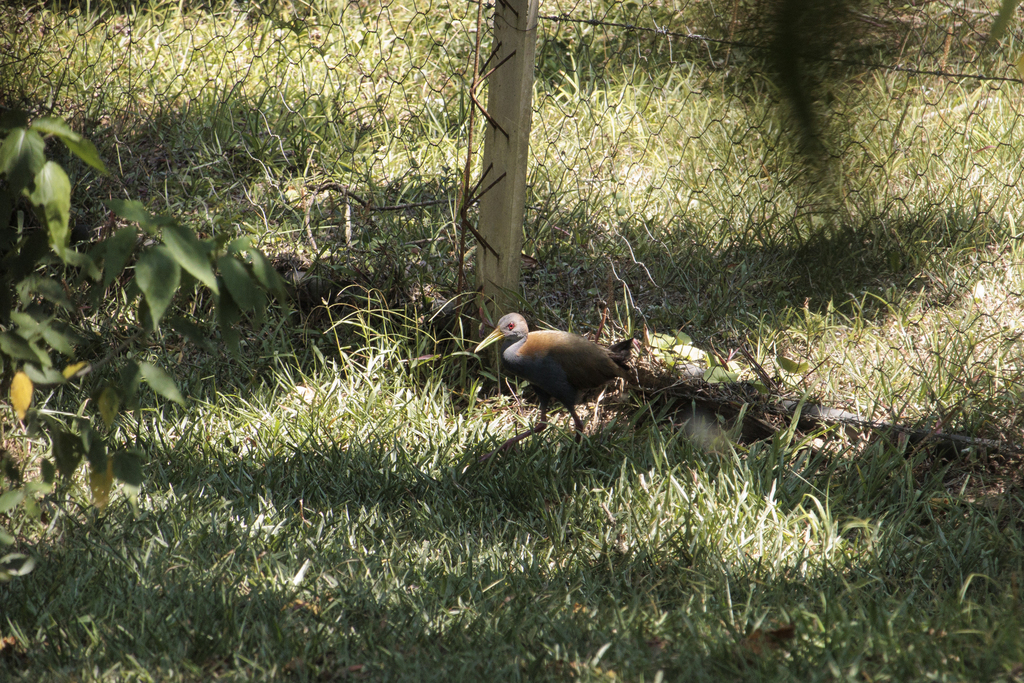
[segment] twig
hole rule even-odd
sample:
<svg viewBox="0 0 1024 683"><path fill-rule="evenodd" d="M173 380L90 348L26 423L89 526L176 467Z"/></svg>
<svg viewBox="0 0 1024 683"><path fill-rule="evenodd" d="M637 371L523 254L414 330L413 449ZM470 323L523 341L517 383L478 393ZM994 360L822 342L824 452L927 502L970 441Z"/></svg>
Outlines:
<svg viewBox="0 0 1024 683"><path fill-rule="evenodd" d="M381 206L379 207L366 207L372 211L399 211L414 208L419 208L447 203L450 199L446 198L438 198L440 199L427 200L402 204Z"/></svg>
<svg viewBox="0 0 1024 683"><path fill-rule="evenodd" d="M348 187L336 182L327 181L319 184L314 191L318 193L322 191L331 190L338 192L352 199L357 203L361 205L364 210L371 211L397 211L414 208L419 208L443 204L449 201L447 197L393 205L375 206L369 201L362 198L358 195L351 191Z"/></svg>
<svg viewBox="0 0 1024 683"><path fill-rule="evenodd" d="M352 192L348 187L339 183L331 181L326 181L319 184L314 191L316 193L327 190L331 190L339 192L352 199L365 208L368 208L369 202Z"/></svg>
<svg viewBox="0 0 1024 683"><path fill-rule="evenodd" d="M747 348L746 344L741 344L739 349L744 357L754 370L755 373L769 391L770 393L775 394L779 393L779 387Z"/></svg>
<svg viewBox="0 0 1024 683"><path fill-rule="evenodd" d="M312 232L311 207L312 203L312 197L305 202L306 204L303 219L303 223L307 236L307 238L314 252L319 252L318 246Z"/></svg>
<svg viewBox="0 0 1024 683"><path fill-rule="evenodd" d="M82 378L95 371L100 369L117 357L129 346L148 333L143 329L139 329L127 338L120 344L109 352L105 357L98 361L89 363L65 379L69 381ZM36 383L35 387L44 387L57 386L57 383Z"/></svg>
<svg viewBox="0 0 1024 683"><path fill-rule="evenodd" d="M845 410L818 405L810 404L803 407L801 411L801 419L806 419L815 423L846 425L874 431L891 431L907 435L915 443L927 440L932 440L957 449L964 447L977 447L1005 455L1024 455L1024 446L996 440L934 430L913 428L889 422L871 420ZM784 400L779 404L785 413L792 415L798 403L794 400Z"/></svg>

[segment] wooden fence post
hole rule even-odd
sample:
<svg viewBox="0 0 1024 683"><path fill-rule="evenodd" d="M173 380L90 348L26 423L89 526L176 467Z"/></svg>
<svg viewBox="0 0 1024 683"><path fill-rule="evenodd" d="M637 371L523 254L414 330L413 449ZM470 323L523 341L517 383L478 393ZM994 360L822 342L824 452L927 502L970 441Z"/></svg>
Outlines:
<svg viewBox="0 0 1024 683"><path fill-rule="evenodd" d="M517 292L519 287L525 206L527 163L531 125L535 51L539 0L497 0L494 12L494 39L495 53L489 60L487 69L494 69L488 80L488 123L486 127L481 189L490 187L480 199L478 231L498 255L478 244L476 251L477 286L483 290L482 304L492 315L508 312L514 300L506 292Z"/></svg>

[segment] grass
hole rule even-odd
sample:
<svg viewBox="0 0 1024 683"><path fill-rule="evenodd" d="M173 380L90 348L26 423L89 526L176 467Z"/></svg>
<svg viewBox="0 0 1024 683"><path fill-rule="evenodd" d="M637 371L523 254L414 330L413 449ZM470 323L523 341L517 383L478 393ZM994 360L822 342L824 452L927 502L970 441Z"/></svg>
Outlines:
<svg viewBox="0 0 1024 683"><path fill-rule="evenodd" d="M599 678L746 680L832 680L867 673L874 679L1011 679L1021 648L1019 493L973 501L946 486L944 468L922 474L921 460L882 440L865 449L810 449L786 434L743 451L709 455L654 423L634 430L612 427L578 446L563 434L549 431L493 465L464 468L459 456L480 454L488 423L456 409L441 385L404 379L393 353L366 349L372 368L355 353L323 374L309 401L294 391L296 377L284 377L247 399L224 391L216 402L192 408L201 418L146 414L154 454L138 520L122 502L99 515L74 487L52 501L53 521L36 572L4 587L5 634L18 642L10 656L24 679L338 679L346 676L430 680L491 676L534 679ZM775 650L749 638L755 628L767 631L791 624L797 634Z"/></svg>
<svg viewBox="0 0 1024 683"><path fill-rule="evenodd" d="M50 106L96 142L114 173L102 179L69 159L77 221L92 228L106 220L100 200L122 195L174 213L200 233L252 234L280 262L323 278L334 296L322 306L275 313L270 327L246 332L242 363L170 337L144 352L171 369L190 402L184 409L148 400L118 423L111 438L143 449L148 459L137 515L123 497L96 511L83 476L42 500L43 522L13 517L3 523L37 559L36 571L0 586L0 673L13 680L507 680L1021 680L1024 655L1020 585L1024 564L1019 462L974 450L943 454L891 436L802 431L782 420L771 438L744 442L730 423L707 445L680 431L671 392L650 387L586 407L590 436L578 446L560 423L486 465L475 459L536 417L532 405L497 389L493 363L464 352L476 329L437 313L457 289L456 191L465 150L474 6L299 3L267 11L231 3L191 7L157 2L0 9L4 42L6 102ZM867 415L1020 443L1022 278L1019 84L815 64L828 160L813 164L792 151L793 133L760 55L646 33L544 20L539 36L525 250L533 260L520 291L530 323L592 332L606 302L613 336L683 329L702 347L726 354L744 344L784 388ZM981 55L969 31L949 45L937 7L913 15L925 27L913 35L921 69L1000 73L999 55ZM726 36L728 17L707 3L644 7L599 2L597 18ZM879 11L856 46L865 61L896 63L903 16ZM32 475L47 447L4 419L4 445ZM73 415L92 388L45 397L42 409ZM790 376L774 360L778 353L809 363L809 372ZM181 301L184 312L203 322L204 301ZM326 181L346 186L364 203L319 187ZM435 200L441 203L394 212L372 208ZM583 11L555 2L545 14Z"/></svg>

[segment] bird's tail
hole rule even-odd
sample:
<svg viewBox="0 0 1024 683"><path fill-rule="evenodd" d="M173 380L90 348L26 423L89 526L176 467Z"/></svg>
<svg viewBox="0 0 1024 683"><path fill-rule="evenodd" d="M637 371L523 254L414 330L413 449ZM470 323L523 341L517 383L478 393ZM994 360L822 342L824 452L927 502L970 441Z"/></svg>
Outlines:
<svg viewBox="0 0 1024 683"><path fill-rule="evenodd" d="M630 359L632 348L634 343L634 339L627 339L616 343L608 347L610 352L610 356L615 363L624 368L627 368L627 363Z"/></svg>

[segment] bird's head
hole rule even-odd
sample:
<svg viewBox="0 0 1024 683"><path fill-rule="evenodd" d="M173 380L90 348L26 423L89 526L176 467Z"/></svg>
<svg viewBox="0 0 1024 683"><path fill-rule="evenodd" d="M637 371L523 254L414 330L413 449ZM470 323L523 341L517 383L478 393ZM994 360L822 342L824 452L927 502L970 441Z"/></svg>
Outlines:
<svg viewBox="0 0 1024 683"><path fill-rule="evenodd" d="M528 327L524 318L519 313L509 313L502 317L495 328L473 351L478 352L500 339L510 339L515 340L526 339L528 332Z"/></svg>

